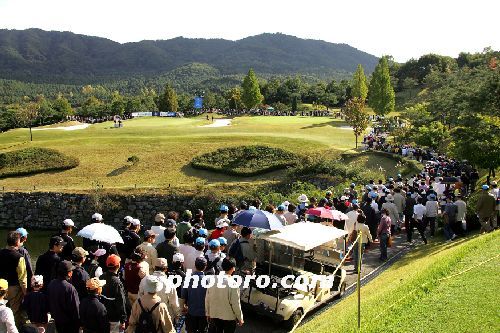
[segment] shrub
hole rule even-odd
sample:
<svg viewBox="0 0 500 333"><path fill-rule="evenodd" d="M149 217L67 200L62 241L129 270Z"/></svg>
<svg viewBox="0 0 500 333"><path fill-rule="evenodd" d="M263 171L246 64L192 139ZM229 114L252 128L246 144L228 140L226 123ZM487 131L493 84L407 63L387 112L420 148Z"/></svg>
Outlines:
<svg viewBox="0 0 500 333"><path fill-rule="evenodd" d="M296 164L297 156L290 152L279 148L274 148L266 146L237 146L239 147L223 148L219 149L213 152L204 154L193 159L190 165L194 168L213 171L236 176L251 176L263 174L271 171L283 169Z"/></svg>
<svg viewBox="0 0 500 333"><path fill-rule="evenodd" d="M136 165L139 161L139 157L138 157L135 155L131 156L127 159L127 162L129 162L133 164L134 165Z"/></svg>
<svg viewBox="0 0 500 333"><path fill-rule="evenodd" d="M67 170L75 167L79 165L79 160L76 158L67 156L53 149L39 148L35 147L3 153L0 154L0 178L29 175L39 173L50 171Z"/></svg>

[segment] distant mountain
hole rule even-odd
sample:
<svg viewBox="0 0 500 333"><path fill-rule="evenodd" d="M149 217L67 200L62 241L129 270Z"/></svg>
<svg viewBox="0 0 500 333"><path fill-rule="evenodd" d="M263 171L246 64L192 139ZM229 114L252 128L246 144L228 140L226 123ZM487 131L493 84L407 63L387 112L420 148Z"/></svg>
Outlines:
<svg viewBox="0 0 500 333"><path fill-rule="evenodd" d="M157 76L191 63L198 63L210 65L221 75L229 75L245 73L252 67L257 73L276 74L296 74L331 75L354 72L358 64L362 64L366 72L372 72L379 58L344 44L336 44L318 40L303 39L283 34L263 34L234 41L219 39L191 39L180 37L168 40L146 41L122 44L103 38L80 35L69 32L43 31L39 29L17 30L0 30L0 78L36 82L80 83L127 78L133 76Z"/></svg>

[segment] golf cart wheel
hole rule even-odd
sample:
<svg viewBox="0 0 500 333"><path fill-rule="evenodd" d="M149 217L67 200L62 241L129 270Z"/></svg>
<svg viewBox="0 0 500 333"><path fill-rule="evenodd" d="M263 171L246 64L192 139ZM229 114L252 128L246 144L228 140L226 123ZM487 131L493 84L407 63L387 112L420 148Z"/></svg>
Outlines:
<svg viewBox="0 0 500 333"><path fill-rule="evenodd" d="M289 330L291 330L299 321L302 317L303 313L303 311L300 307L299 309L295 310L286 323L286 328Z"/></svg>

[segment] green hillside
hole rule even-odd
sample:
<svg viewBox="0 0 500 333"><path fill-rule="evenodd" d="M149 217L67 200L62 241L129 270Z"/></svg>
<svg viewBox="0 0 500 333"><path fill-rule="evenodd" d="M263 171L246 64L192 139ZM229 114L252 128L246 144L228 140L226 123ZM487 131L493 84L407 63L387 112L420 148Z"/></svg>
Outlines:
<svg viewBox="0 0 500 333"><path fill-rule="evenodd" d="M404 257L374 280L362 288L361 296L362 332L448 332L459 333L480 332L484 333L500 331L500 314L498 310L498 285L500 281L499 273L500 231L489 234L460 240L450 243L444 243L440 240L425 246L421 246ZM357 296L353 294L299 328L296 332L357 332Z"/></svg>

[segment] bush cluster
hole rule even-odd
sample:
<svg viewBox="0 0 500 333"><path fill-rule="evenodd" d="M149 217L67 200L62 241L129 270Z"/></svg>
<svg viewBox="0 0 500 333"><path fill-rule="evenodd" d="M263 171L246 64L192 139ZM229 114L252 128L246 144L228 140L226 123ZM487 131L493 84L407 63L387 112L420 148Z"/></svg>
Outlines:
<svg viewBox="0 0 500 333"><path fill-rule="evenodd" d="M67 156L53 149L39 148L35 147L3 153L0 154L0 178L4 178L18 176L22 176L51 171L67 170L75 167L79 165L79 160L76 158Z"/></svg>
<svg viewBox="0 0 500 333"><path fill-rule="evenodd" d="M213 152L204 154L196 157L192 160L191 165L193 168L213 171L236 176L253 176L263 174L271 171L283 169L295 165L297 161L297 156L291 152L278 148L274 148L266 146L237 146L239 147L223 148L219 149Z"/></svg>

